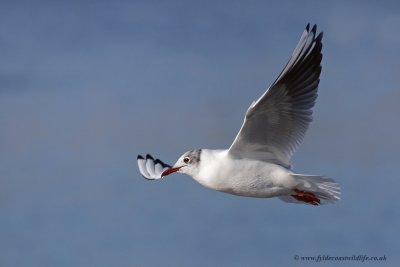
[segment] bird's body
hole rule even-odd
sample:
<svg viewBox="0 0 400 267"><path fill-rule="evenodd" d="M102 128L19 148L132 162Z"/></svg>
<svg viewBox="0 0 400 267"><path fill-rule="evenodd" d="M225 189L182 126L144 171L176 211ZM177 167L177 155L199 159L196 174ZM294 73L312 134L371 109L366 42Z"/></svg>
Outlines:
<svg viewBox="0 0 400 267"><path fill-rule="evenodd" d="M155 160L149 155L145 158L139 155L138 162L140 171L145 178L153 180L158 179L175 172L183 173L191 176L203 186L219 191L240 196L265 198L277 197L286 202L316 205L335 202L340 199L340 188L334 180L325 176L296 174L291 170L290 161L293 154L301 143L312 119L312 108L316 101L321 69L322 51L322 33L316 35L316 24L311 30L308 24L291 57L279 76L262 96L251 104L246 113L243 125L229 149L221 150L197 149L184 153L172 167L159 160Z"/></svg>
<svg viewBox="0 0 400 267"><path fill-rule="evenodd" d="M257 160L247 159L237 159L230 156L228 150L218 150L202 149L199 170L190 175L203 186L230 194L244 196L265 198L277 196L290 192L290 188L295 188L298 182L291 177L291 172L284 167L271 163Z"/></svg>

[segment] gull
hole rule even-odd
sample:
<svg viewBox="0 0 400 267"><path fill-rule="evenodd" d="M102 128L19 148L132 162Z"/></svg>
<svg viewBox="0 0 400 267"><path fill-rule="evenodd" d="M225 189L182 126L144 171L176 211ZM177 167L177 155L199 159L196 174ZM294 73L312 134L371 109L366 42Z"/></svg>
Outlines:
<svg viewBox="0 0 400 267"><path fill-rule="evenodd" d="M231 146L227 149L214 150L210 149L194 149L183 154L172 167L148 154L144 157L138 154L137 161L140 173L147 179L156 180L174 173L182 173L191 176L200 184L211 189L239 196L263 198L277 197L285 202L306 204L316 206L339 201L341 193L339 185L332 179L326 176L298 174L292 171L290 163L291 157L301 143L312 119L312 109L316 101L321 69L322 51L322 41L323 33L316 34L317 28L315 24L311 29L308 23L288 62L278 77L260 98L252 103L246 112L243 124Z"/></svg>

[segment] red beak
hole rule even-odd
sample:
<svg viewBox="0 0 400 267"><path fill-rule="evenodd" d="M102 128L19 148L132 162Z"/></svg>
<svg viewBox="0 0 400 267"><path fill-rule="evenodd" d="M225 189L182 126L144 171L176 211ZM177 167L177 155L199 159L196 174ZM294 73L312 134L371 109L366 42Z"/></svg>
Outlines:
<svg viewBox="0 0 400 267"><path fill-rule="evenodd" d="M161 175L163 177L171 174L178 171L181 167L172 167L174 168L170 168L164 171Z"/></svg>

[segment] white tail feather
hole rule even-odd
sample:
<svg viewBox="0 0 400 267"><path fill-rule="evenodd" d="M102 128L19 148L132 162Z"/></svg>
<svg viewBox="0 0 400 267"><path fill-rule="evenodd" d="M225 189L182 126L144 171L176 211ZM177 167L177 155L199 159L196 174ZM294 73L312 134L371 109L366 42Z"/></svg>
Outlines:
<svg viewBox="0 0 400 267"><path fill-rule="evenodd" d="M332 179L328 177L315 175L291 174L296 179L302 181L296 189L313 194L320 199L320 204L324 204L333 203L340 200L341 193L339 185ZM288 196L281 196L279 197L282 201L292 203L297 203L308 204L298 200L291 196L287 195Z"/></svg>

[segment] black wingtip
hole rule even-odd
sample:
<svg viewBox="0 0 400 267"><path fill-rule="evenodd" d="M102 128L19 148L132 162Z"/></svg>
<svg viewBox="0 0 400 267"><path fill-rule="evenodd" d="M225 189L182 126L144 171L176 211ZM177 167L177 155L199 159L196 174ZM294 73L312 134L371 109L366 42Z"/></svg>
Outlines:
<svg viewBox="0 0 400 267"><path fill-rule="evenodd" d="M318 42L322 42L321 41L323 37L323 32L320 32L316 38L314 39Z"/></svg>
<svg viewBox="0 0 400 267"><path fill-rule="evenodd" d="M154 158L149 154L146 155L146 160L150 159L154 161Z"/></svg>
<svg viewBox="0 0 400 267"><path fill-rule="evenodd" d="M314 24L311 30L311 33L312 31L315 35L317 29L317 25L315 24Z"/></svg>
<svg viewBox="0 0 400 267"><path fill-rule="evenodd" d="M310 24L309 22L306 26L306 28L305 28L307 32L309 32Z"/></svg>
<svg viewBox="0 0 400 267"><path fill-rule="evenodd" d="M154 161L156 165L157 163L161 164L164 169L166 167L171 168L171 166L170 165L165 163L158 159L157 159Z"/></svg>
<svg viewBox="0 0 400 267"><path fill-rule="evenodd" d="M143 156L139 155L137 156L137 160L142 159L144 159Z"/></svg>

